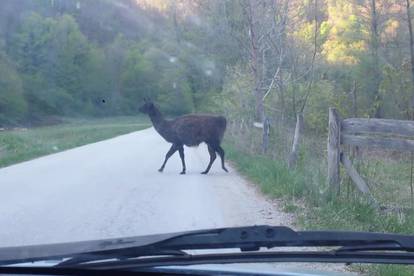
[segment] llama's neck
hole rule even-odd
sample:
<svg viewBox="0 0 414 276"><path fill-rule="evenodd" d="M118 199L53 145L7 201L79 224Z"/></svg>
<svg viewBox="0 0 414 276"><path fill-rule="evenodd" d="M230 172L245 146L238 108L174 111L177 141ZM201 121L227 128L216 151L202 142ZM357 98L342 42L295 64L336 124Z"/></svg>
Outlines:
<svg viewBox="0 0 414 276"><path fill-rule="evenodd" d="M166 131L168 131L169 125L167 120L166 120L158 109L154 108L150 114L149 115L151 120L154 127L161 136L164 136Z"/></svg>

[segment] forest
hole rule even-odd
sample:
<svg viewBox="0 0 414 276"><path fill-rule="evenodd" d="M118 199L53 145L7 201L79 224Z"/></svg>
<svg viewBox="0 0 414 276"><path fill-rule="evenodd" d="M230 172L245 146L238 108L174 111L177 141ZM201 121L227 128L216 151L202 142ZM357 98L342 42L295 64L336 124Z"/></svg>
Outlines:
<svg viewBox="0 0 414 276"><path fill-rule="evenodd" d="M215 75L207 79L197 76L207 65L200 60L203 56L200 50L184 51L168 29L168 19L157 12L143 10L133 1L83 1L61 0L50 1L24 0L1 2L0 18L0 125L32 125L52 123L62 116L107 116L136 114L140 102L144 96L149 96L158 101L169 114L179 114L193 111L197 92L212 89Z"/></svg>
<svg viewBox="0 0 414 276"><path fill-rule="evenodd" d="M250 1L182 0L173 1L125 0L4 0L0 12L0 125L37 124L52 121L60 116L104 116L136 114L138 105L144 97L152 97L168 115L202 111L226 113L230 118L247 124L277 115L288 123L302 113L307 130L326 132L328 106L336 107L345 116L410 119L412 115L413 91L413 45L410 0L254 0Z"/></svg>

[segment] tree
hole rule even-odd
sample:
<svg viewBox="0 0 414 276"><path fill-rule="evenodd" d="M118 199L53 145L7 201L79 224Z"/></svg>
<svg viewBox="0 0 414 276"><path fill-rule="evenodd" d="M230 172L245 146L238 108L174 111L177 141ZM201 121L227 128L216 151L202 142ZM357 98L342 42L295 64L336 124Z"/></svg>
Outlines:
<svg viewBox="0 0 414 276"><path fill-rule="evenodd" d="M17 64L18 71L23 75L24 86L30 104L39 105L37 108L35 106L31 108L34 112L49 113L57 113L61 114L79 106L86 101L87 96L81 85L86 74L84 72L85 66L85 62L89 53L89 46L86 39L81 33L74 19L68 15L56 18L44 18L34 13L25 17L19 30L15 35L11 43L10 52Z"/></svg>
<svg viewBox="0 0 414 276"><path fill-rule="evenodd" d="M135 111L139 102L145 97L157 95L159 89L156 87L157 81L157 74L153 69L152 65L143 55L139 47L135 46L128 50L124 66L122 67L121 80L121 94L123 98L124 105L123 103L124 110L130 113Z"/></svg>
<svg viewBox="0 0 414 276"><path fill-rule="evenodd" d="M381 72L379 60L379 42L378 21L377 4L377 0L370 0L371 18L371 29L370 27L371 34L370 47L372 55L373 64L372 68L373 76L373 84L374 104L373 117L381 117L381 101L382 101L380 92L379 88L381 81Z"/></svg>
<svg viewBox="0 0 414 276"><path fill-rule="evenodd" d="M406 8L407 20L407 24L409 32L409 46L410 52L411 72L411 78L413 85L414 83L414 42L412 25L411 12L410 7L411 9L410 0L406 0ZM414 93L412 94L411 103L411 118L413 121L414 117Z"/></svg>
<svg viewBox="0 0 414 276"><path fill-rule="evenodd" d="M23 89L21 80L14 66L11 61L7 58L4 52L0 52L0 126L5 125L3 124L17 123L24 118L27 109L27 105L23 93Z"/></svg>

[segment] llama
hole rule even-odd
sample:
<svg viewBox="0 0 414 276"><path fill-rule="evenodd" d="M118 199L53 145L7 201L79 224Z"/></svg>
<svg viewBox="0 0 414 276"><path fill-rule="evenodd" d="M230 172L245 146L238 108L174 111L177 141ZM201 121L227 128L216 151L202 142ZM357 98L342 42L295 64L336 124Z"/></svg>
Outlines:
<svg viewBox="0 0 414 276"><path fill-rule="evenodd" d="M223 170L228 172L225 166L224 159L225 152L220 145L226 128L226 119L221 116L193 114L184 115L172 120L166 120L156 106L151 101L145 100L143 105L139 109L139 111L148 115L149 115L155 129L167 142L172 143L172 145L166 155L163 163L158 172L163 172L165 166L169 158L178 150L182 163L182 170L180 174L186 174L186 166L184 156L184 145L191 147L196 146L203 142L207 144L210 157L209 163L206 169L202 174L207 174L216 158L216 152L218 153L221 159L221 165Z"/></svg>

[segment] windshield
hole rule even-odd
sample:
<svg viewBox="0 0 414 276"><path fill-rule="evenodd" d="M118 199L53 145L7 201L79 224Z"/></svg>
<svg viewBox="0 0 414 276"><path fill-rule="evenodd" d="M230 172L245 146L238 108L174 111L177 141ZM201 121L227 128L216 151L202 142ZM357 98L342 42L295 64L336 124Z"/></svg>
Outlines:
<svg viewBox="0 0 414 276"><path fill-rule="evenodd" d="M296 230L332 230L414 234L413 193L414 157L414 48L410 0L222 0L1 0L0 8L0 247L35 245L137 236L216 228L259 225L286 226ZM322 270L380 275L413 275L414 268L395 265L315 265Z"/></svg>

